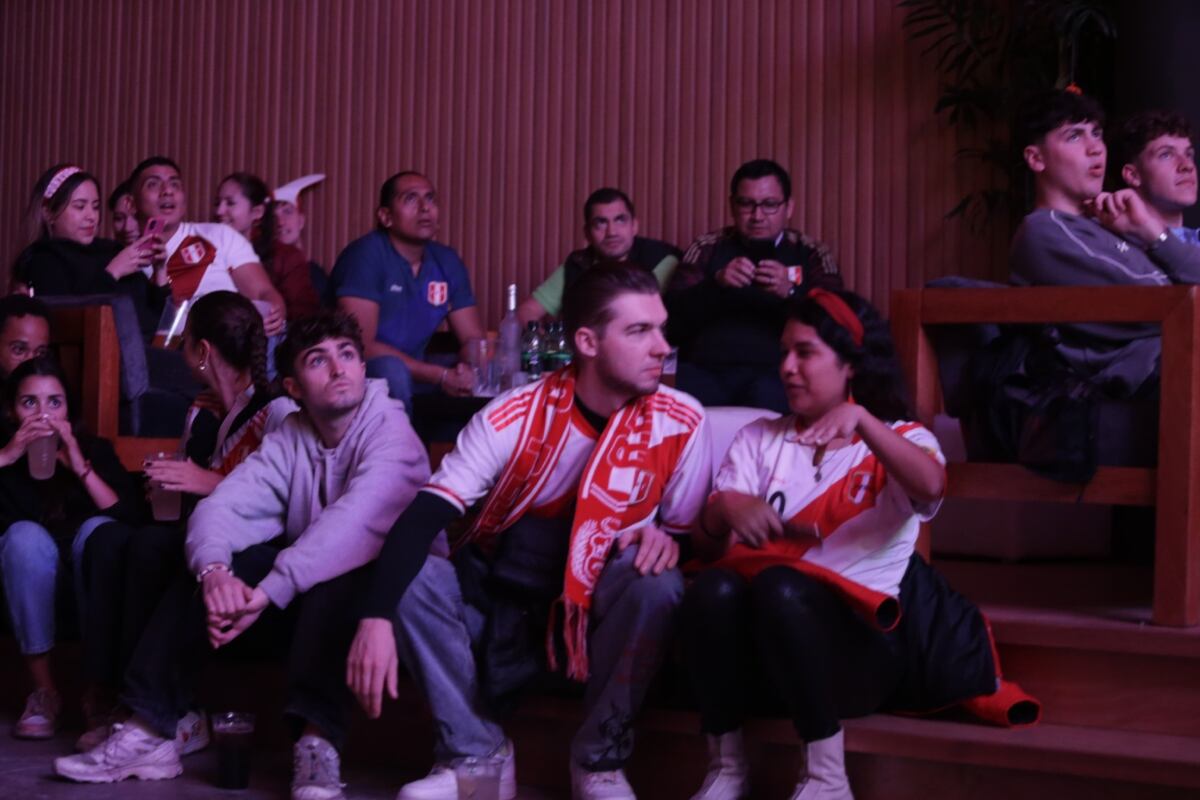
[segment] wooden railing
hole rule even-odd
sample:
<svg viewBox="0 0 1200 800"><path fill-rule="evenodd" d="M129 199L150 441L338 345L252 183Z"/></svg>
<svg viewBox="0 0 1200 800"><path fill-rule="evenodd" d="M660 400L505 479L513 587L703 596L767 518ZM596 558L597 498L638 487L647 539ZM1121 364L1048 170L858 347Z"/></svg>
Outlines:
<svg viewBox="0 0 1200 800"><path fill-rule="evenodd" d="M1153 621L1162 625L1189 626L1200 624L1200 355L1200 288L1189 286L1164 287L1061 287L899 290L892 294L891 322L898 353L904 367L919 419L929 426L941 405L937 360L926 329L933 325L984 323L1159 323L1162 331L1161 392L1157 468L1101 467L1086 486L1070 485L1040 477L1014 464L950 463L947 494L953 497L1154 506L1156 510Z"/></svg>

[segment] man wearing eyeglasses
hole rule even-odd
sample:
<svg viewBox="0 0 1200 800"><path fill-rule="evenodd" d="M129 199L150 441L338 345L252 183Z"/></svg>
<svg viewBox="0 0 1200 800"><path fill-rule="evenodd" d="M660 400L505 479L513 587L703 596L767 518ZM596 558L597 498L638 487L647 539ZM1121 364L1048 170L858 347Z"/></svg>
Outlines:
<svg viewBox="0 0 1200 800"><path fill-rule="evenodd" d="M839 290L843 285L838 267L826 245L787 226L794 212L790 176L779 164L765 158L745 162L734 174L730 186L730 206L734 225L701 236L689 247L667 290L670 341L681 348L676 387L698 398L704 405L741 405L768 408L787 413L788 406L777 369L779 337L783 327L787 298L814 287Z"/></svg>

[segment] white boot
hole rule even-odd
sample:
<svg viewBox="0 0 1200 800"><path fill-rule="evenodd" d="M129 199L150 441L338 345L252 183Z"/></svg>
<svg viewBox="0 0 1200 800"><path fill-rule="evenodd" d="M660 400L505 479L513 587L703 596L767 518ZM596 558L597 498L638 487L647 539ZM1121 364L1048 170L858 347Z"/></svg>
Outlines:
<svg viewBox="0 0 1200 800"><path fill-rule="evenodd" d="M789 800L853 800L844 765L844 740L843 731L839 730L834 736L805 744L806 762L800 781Z"/></svg>
<svg viewBox="0 0 1200 800"><path fill-rule="evenodd" d="M737 730L717 736L707 736L710 759L708 772L704 781L698 792L692 796L691 800L741 800L749 796L748 765L744 754L742 729Z"/></svg>

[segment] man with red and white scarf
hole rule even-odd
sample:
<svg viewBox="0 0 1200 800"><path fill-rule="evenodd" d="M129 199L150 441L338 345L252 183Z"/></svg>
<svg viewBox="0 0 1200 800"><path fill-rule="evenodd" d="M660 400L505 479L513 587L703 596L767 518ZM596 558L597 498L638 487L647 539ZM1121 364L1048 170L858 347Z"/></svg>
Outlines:
<svg viewBox="0 0 1200 800"><path fill-rule="evenodd" d="M589 269L565 292L562 316L577 355L572 366L498 397L472 419L437 472L392 529L380 557L371 594L346 666L349 684L370 716L379 716L384 688L395 698L397 663L400 659L428 698L436 723L435 766L429 775L400 789L399 800L457 799L453 760L471 755L502 759L501 798L516 797L513 747L491 716L542 668L536 658L524 658L545 649L547 665L554 670L562 652L568 677L586 684L586 717L570 748L572 783L575 798L634 798L621 768L632 751L632 722L662 657L683 588L676 535L686 534L700 513L711 478L710 447L703 409L693 397L659 385L668 346L663 334L667 316L653 275L637 266L611 265ZM452 558L426 554L438 533L483 498L483 506Z"/></svg>

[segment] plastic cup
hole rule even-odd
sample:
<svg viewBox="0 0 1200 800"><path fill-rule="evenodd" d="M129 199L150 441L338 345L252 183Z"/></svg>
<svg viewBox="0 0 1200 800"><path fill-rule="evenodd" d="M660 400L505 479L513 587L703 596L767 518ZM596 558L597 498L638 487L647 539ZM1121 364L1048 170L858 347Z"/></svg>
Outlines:
<svg viewBox="0 0 1200 800"><path fill-rule="evenodd" d="M249 785L251 766L252 742L255 719L253 713L229 711L216 714L211 717L211 726L218 753L218 767L217 786L227 789L245 789Z"/></svg>
<svg viewBox="0 0 1200 800"><path fill-rule="evenodd" d="M52 433L30 441L26 448L26 452L30 476L36 480L47 480L54 475L59 444L59 437L57 433Z"/></svg>
<svg viewBox="0 0 1200 800"><path fill-rule="evenodd" d="M156 521L176 521L180 519L181 513L181 492L166 489L152 481L150 488L150 496L152 515ZM158 461L184 461L185 455L178 453L160 452L148 459L151 463Z"/></svg>
<svg viewBox="0 0 1200 800"><path fill-rule="evenodd" d="M494 757L465 757L453 762L459 800L499 800L503 759Z"/></svg>
<svg viewBox="0 0 1200 800"><path fill-rule="evenodd" d="M467 351L469 363L474 372L473 395L477 397L489 397L497 394L492 378L493 366L493 348L488 339L475 337L468 340L467 345Z"/></svg>
<svg viewBox="0 0 1200 800"><path fill-rule="evenodd" d="M183 300L177 305L169 296L164 304L164 309L159 322L158 328L152 340L152 346L167 349L177 348L181 343L190 304L188 300Z"/></svg>

